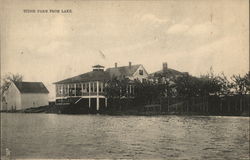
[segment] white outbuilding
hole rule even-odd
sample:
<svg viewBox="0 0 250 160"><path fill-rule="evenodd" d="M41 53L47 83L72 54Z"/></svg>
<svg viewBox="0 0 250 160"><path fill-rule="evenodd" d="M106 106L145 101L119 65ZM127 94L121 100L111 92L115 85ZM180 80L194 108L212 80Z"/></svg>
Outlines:
<svg viewBox="0 0 250 160"><path fill-rule="evenodd" d="M29 108L44 106L48 105L48 96L49 92L48 90L42 82L12 82L7 90L4 95L4 103L5 103L2 108L2 110L19 110Z"/></svg>

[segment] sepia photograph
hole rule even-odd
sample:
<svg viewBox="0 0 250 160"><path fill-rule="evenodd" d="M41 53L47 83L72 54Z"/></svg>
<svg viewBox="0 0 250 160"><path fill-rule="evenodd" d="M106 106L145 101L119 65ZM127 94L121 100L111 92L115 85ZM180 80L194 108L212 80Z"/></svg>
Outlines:
<svg viewBox="0 0 250 160"><path fill-rule="evenodd" d="M250 59L249 44L249 0L243 0L22 0L0 0L0 60L1 81L0 86L0 122L1 160L66 159L132 159L201 160L206 159L215 160L250 160Z"/></svg>

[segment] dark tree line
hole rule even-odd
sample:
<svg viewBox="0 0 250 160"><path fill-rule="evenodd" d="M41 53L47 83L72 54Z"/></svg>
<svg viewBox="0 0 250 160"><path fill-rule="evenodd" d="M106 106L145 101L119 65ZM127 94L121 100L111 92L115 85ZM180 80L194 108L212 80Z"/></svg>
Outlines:
<svg viewBox="0 0 250 160"><path fill-rule="evenodd" d="M132 82L127 79L122 80L118 80L115 78L107 82L107 86L105 87L106 93L107 98L115 98L128 97L127 86L132 84L134 87L133 97L140 100L144 103L149 103L159 100L164 97L181 97L185 98L196 97L201 97L213 95L218 96L241 95L250 94L250 84L249 73L243 76L239 75L234 75L229 79L223 74L219 75L215 75L211 72L206 74L199 77L195 77L187 74L163 81L159 81L155 82L149 80L141 82L137 80Z"/></svg>

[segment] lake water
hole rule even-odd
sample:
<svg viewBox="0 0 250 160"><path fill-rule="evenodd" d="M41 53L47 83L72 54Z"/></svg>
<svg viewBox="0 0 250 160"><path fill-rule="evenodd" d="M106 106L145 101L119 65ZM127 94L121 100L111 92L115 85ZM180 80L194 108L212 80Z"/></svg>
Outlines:
<svg viewBox="0 0 250 160"><path fill-rule="evenodd" d="M5 155L5 148L11 150L12 157L17 158L129 158L138 159L140 158L161 159L249 159L249 117L219 117L197 116L114 116L92 115L68 115L46 114L21 114L1 113L2 129L2 154Z"/></svg>

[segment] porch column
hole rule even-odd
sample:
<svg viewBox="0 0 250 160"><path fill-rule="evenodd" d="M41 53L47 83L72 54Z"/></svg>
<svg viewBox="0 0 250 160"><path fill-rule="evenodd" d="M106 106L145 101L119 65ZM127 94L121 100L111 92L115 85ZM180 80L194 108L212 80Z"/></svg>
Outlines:
<svg viewBox="0 0 250 160"><path fill-rule="evenodd" d="M62 97L64 97L64 84L62 84Z"/></svg>
<svg viewBox="0 0 250 160"><path fill-rule="evenodd" d="M68 96L67 95L67 86L68 85L64 84L64 97Z"/></svg>
<svg viewBox="0 0 250 160"><path fill-rule="evenodd" d="M67 92L67 96L69 96L69 84L67 85L68 89Z"/></svg>
<svg viewBox="0 0 250 160"><path fill-rule="evenodd" d="M63 84L61 84L60 87L60 94L62 98L63 96Z"/></svg>
<svg viewBox="0 0 250 160"><path fill-rule="evenodd" d="M81 83L81 94L83 97L83 83Z"/></svg>
<svg viewBox="0 0 250 160"><path fill-rule="evenodd" d="M58 85L56 83L55 88L56 97L58 97Z"/></svg>
<svg viewBox="0 0 250 160"><path fill-rule="evenodd" d="M99 109L99 81L95 82L97 83L97 101L95 102L97 102L96 106L98 111Z"/></svg>
<svg viewBox="0 0 250 160"><path fill-rule="evenodd" d="M103 92L103 83L100 83L101 92Z"/></svg>
<svg viewBox="0 0 250 160"><path fill-rule="evenodd" d="M90 96L91 90L91 83L89 82L88 86L89 84L89 109L91 106L91 100Z"/></svg>
<svg viewBox="0 0 250 160"><path fill-rule="evenodd" d="M74 84L75 92L74 96L76 96L76 84Z"/></svg>

